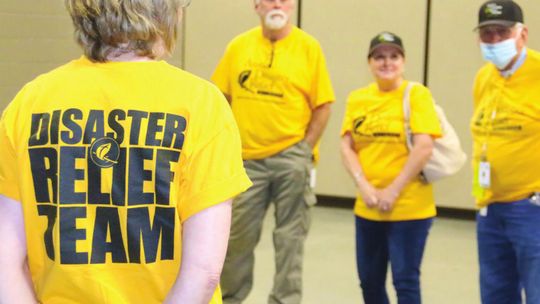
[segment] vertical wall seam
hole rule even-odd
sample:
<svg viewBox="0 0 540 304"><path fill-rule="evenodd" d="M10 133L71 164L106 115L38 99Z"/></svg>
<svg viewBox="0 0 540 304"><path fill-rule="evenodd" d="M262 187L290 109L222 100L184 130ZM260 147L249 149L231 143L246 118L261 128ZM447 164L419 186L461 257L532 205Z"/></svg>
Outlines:
<svg viewBox="0 0 540 304"><path fill-rule="evenodd" d="M181 41L179 42L181 43L180 50L181 50L180 67L184 70L185 70L186 62L186 40L187 42L186 35L187 32L186 27L187 23L186 21L187 15L187 11L184 7L182 15Z"/></svg>
<svg viewBox="0 0 540 304"><path fill-rule="evenodd" d="M302 0L297 0L297 26L298 28L302 28Z"/></svg>
<svg viewBox="0 0 540 304"><path fill-rule="evenodd" d="M430 40L431 16L431 12L432 8L431 3L432 5L431 0L426 0L426 6L427 4L426 11L425 37L424 60L423 83L426 86L428 86L429 68L429 60L430 44Z"/></svg>

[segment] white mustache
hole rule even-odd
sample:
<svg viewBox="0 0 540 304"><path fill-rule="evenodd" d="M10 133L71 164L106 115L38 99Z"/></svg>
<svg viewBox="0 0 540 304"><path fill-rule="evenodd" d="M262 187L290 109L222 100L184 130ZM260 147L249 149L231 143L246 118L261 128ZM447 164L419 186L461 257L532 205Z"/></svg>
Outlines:
<svg viewBox="0 0 540 304"><path fill-rule="evenodd" d="M280 18L287 19L287 17L286 13L282 10L278 9L274 9L267 13L267 16L271 18L282 17Z"/></svg>
<svg viewBox="0 0 540 304"><path fill-rule="evenodd" d="M288 20L288 17L286 13L282 10L278 9L275 9L268 12L265 17L265 24L271 29L275 29L275 30L283 28L286 24Z"/></svg>

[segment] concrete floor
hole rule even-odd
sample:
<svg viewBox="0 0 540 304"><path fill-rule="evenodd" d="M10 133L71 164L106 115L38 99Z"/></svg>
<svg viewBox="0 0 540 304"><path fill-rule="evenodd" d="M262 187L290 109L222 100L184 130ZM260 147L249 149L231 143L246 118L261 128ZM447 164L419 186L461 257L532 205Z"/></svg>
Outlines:
<svg viewBox="0 0 540 304"><path fill-rule="evenodd" d="M363 303L356 272L354 245L354 218L351 210L323 207L314 207L312 227L306 244L304 266L304 289L303 304L334 304ZM422 287L423 303L432 304L467 304L479 303L478 272L475 231L475 225L472 221L437 218L430 232L422 266ZM256 251L256 262L254 287L245 304L263 304L267 302L267 296L271 288L274 270L272 237L273 221L273 209L269 209L265 222L263 235ZM387 281L391 303L397 303L391 283L391 276Z"/></svg>

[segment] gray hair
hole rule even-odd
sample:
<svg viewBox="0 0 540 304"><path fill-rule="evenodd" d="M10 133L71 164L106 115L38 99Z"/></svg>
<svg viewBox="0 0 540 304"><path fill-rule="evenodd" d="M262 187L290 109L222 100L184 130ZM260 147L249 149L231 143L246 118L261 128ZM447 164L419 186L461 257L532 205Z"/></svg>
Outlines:
<svg viewBox="0 0 540 304"><path fill-rule="evenodd" d="M157 41L163 41L165 51L168 55L174 50L177 34L177 26L180 18L179 11L186 1L180 0L65 0L65 4L75 28L75 37L78 44L82 47L85 54L90 60L98 62L105 62L108 55L113 51L119 49L128 52L133 51L140 56L157 57L153 48Z"/></svg>

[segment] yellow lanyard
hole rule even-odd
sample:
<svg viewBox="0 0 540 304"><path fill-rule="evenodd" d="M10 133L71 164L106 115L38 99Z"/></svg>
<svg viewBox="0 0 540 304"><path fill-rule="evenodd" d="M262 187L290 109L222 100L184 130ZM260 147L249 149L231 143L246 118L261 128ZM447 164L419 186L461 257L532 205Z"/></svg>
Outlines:
<svg viewBox="0 0 540 304"><path fill-rule="evenodd" d="M483 120L488 120L485 124L485 133L483 142L481 148L480 161L487 161L487 157L488 143L489 139L492 134L495 120L497 115L499 102L502 92L502 88L497 88L499 89L498 94L490 104L493 105L489 114Z"/></svg>

